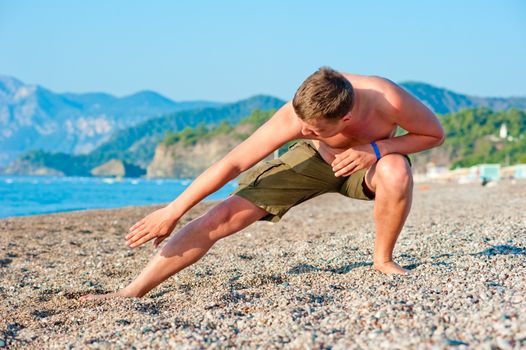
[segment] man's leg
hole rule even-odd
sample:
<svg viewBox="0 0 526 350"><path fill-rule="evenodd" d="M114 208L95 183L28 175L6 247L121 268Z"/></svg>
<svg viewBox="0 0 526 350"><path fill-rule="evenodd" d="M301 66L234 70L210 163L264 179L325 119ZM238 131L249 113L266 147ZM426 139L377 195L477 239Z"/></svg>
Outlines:
<svg viewBox="0 0 526 350"><path fill-rule="evenodd" d="M412 199L413 180L410 166L407 160L404 156L397 154L390 154L383 157L374 165L369 169L365 177L366 185L375 192L375 198L374 217L376 229L376 236L374 252L374 265L375 269L387 273L399 273L404 274L408 272L393 261L393 250L397 239L402 229L410 210Z"/></svg>
<svg viewBox="0 0 526 350"><path fill-rule="evenodd" d="M104 295L86 295L80 299L88 300L112 297L141 297L168 278L181 270L197 261L220 239L228 236L248 226L268 214L265 210L258 207L249 201L239 196L234 195L210 209L207 213L184 226L173 236L166 243L149 262L136 279L123 289L117 292Z"/></svg>

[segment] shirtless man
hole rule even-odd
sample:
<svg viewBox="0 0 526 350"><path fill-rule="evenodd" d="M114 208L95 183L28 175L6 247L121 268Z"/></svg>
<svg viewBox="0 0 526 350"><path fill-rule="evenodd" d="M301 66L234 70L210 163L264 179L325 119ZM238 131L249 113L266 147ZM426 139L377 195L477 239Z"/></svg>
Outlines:
<svg viewBox="0 0 526 350"><path fill-rule="evenodd" d="M80 299L87 300L111 297L141 297L168 278L201 258L217 241L241 230L258 220L278 221L291 207L318 195L329 192L338 192L349 197L366 200L374 200L374 218L376 229L373 262L374 269L386 273L405 274L409 272L393 261L393 249L409 212L412 200L412 177L409 158L405 155L422 151L443 144L444 132L439 121L431 111L411 95L391 81L380 77L340 73L324 66L305 80L295 94L293 101L288 102L248 138L232 150L221 160L206 170L179 196L165 207L151 213L133 225L126 237L128 246L136 248L153 239L155 248L170 235L179 219L196 204L291 140L301 139L279 158L256 167L243 175L239 181L239 186L233 194L203 215L184 226L159 250L135 280L122 290L104 295L85 295ZM406 135L395 137L397 124L406 130Z"/></svg>

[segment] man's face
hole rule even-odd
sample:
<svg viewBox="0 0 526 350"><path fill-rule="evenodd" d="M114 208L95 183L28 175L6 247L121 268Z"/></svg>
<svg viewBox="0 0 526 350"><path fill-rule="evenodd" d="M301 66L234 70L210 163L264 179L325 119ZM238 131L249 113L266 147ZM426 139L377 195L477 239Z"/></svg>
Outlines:
<svg viewBox="0 0 526 350"><path fill-rule="evenodd" d="M331 121L324 119L314 119L307 122L302 120L302 134L305 136L309 136L317 138L326 138L331 137L341 132L346 125L347 117L342 118L335 121Z"/></svg>

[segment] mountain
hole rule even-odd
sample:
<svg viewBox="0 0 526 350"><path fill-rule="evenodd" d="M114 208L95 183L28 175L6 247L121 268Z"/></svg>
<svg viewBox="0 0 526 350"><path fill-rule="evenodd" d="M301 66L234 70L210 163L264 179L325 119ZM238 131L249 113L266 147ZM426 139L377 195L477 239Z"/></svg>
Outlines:
<svg viewBox="0 0 526 350"><path fill-rule="evenodd" d="M38 85L28 85L12 77L0 75L0 166L4 165L26 151L40 149L48 151L80 154L89 152L105 141L117 130L129 127L153 117L182 110L218 106L222 104L206 101L175 102L152 91L144 91L120 98L104 93L93 93L79 94L67 93L59 94Z"/></svg>
<svg viewBox="0 0 526 350"><path fill-rule="evenodd" d="M176 132L188 127L194 127L200 124L215 125L222 121L226 121L232 124L236 124L243 118L248 116L255 110L265 111L278 109L286 102L270 96L258 95L247 99L217 107L183 111L174 113L158 118L151 119L132 127L117 132L106 142L91 152L88 156L100 159L119 158L139 165L143 167L147 167L153 156L157 145L164 137L167 131Z"/></svg>
<svg viewBox="0 0 526 350"><path fill-rule="evenodd" d="M152 119L132 127L117 132L105 143L93 151L91 155L97 154L99 158L109 159L115 157L136 163L143 167L147 167L154 154L155 148L159 142L162 135L167 131L177 131L185 127L193 127L200 123L213 124L220 120L224 119L233 124L237 123L241 117L249 115L251 110L258 109L267 110L273 108L277 109L286 102L269 96L255 96L253 98L217 108L209 108L201 110L191 110L173 114L158 118ZM414 82L407 82L399 84L438 114L444 114L457 112L465 108L480 107L488 107L497 111L511 108L526 109L526 98L482 98L459 94L454 92L427 84ZM241 113L234 113L239 108Z"/></svg>
<svg viewBox="0 0 526 350"><path fill-rule="evenodd" d="M145 169L152 160L157 144L162 141L168 131L176 132L182 130L186 127L194 127L200 124L212 126L219 124L223 121L236 124L243 118L250 115L254 110L270 111L277 109L283 105L284 101L272 97L259 95L234 103L212 108L203 108L173 113L159 118L155 118L141 123L133 127L118 131L105 143L88 154L76 155L68 154L63 152L55 153L38 150L28 152L5 168L3 172L7 174L22 174L19 169L31 169L32 173L39 171L54 169L68 176L90 176L93 168L101 165L112 159L118 159L141 167Z"/></svg>
<svg viewBox="0 0 526 350"><path fill-rule="evenodd" d="M270 96L259 95L238 102L222 105L206 101L174 102L152 91L144 91L121 98L102 93L74 94L56 94L42 87L25 85L16 79L0 76L0 124L3 128L0 133L0 167L14 154L19 154L25 150L35 150L20 157L21 164L11 164L3 172L23 173L23 169L29 169L33 172L48 172L54 169L68 175L89 175L91 169L113 159L117 159L146 169L154 157L155 150L167 132L178 132L187 127L195 127L202 123L208 126L218 125L223 120L234 125L257 109L267 111L280 108L286 102ZM507 98L487 98L465 95L420 82L402 82L401 86L419 99L437 114L443 115L467 108L484 107L497 111L513 108L526 109L526 98L519 97Z"/></svg>
<svg viewBox="0 0 526 350"><path fill-rule="evenodd" d="M445 114L459 111L466 108L485 107L495 111L506 110L511 108L526 109L526 98L522 97L499 98L489 97L476 97L457 93L443 88L439 88L431 85L419 82L405 82L398 84L416 97L425 104L433 111L438 114Z"/></svg>

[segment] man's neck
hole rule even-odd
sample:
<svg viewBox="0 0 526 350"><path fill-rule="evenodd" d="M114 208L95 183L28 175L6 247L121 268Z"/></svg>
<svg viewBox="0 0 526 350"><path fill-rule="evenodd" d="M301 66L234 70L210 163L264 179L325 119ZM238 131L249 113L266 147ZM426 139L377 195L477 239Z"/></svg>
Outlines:
<svg viewBox="0 0 526 350"><path fill-rule="evenodd" d="M354 89L354 100L353 107L351 110L351 116L357 115L355 116L358 116L359 115L361 99L362 98L361 93L356 89Z"/></svg>

